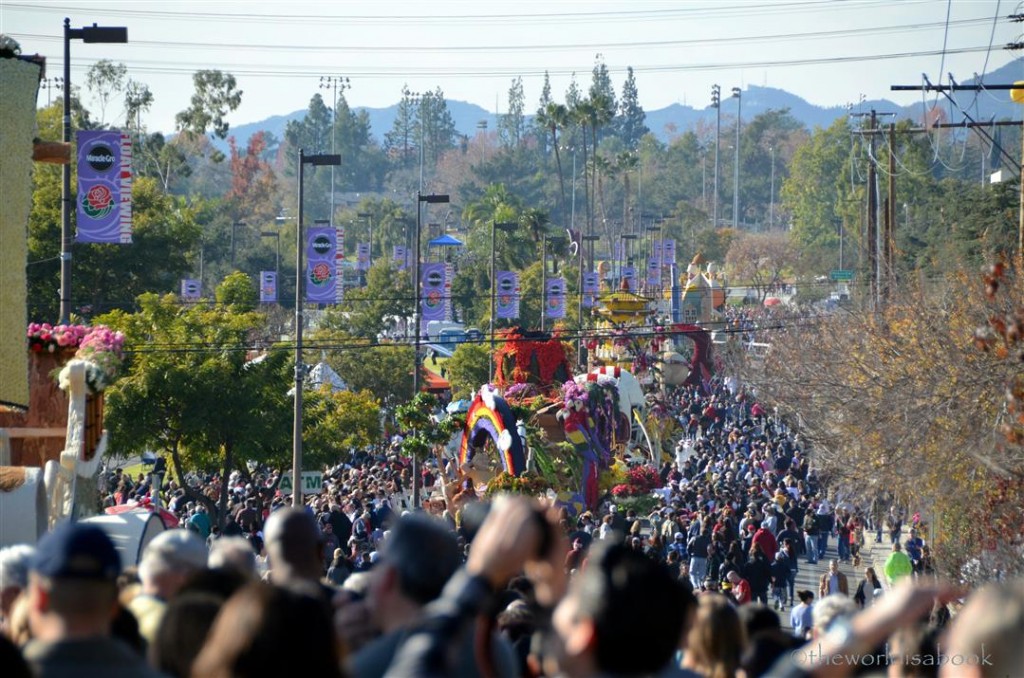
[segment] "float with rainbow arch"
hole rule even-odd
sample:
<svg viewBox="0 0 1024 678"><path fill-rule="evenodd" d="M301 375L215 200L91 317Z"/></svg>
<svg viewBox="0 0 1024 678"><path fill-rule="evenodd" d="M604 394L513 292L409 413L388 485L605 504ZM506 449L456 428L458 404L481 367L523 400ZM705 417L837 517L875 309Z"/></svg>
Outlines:
<svg viewBox="0 0 1024 678"><path fill-rule="evenodd" d="M526 470L526 461L523 442L516 428L515 417L510 406L492 387L484 385L476 396L468 409L459 450L459 466L464 465L471 460L473 448L482 445L485 434L492 439L498 451L505 472L514 476L522 475Z"/></svg>

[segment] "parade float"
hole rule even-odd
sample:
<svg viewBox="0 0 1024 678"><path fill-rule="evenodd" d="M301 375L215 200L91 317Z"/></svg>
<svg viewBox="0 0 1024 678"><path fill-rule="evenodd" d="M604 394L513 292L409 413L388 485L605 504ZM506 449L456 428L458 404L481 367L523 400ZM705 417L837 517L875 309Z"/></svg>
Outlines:
<svg viewBox="0 0 1024 678"><path fill-rule="evenodd" d="M0 211L0 411L0 547L20 543L32 544L61 520L89 519L100 509L96 477L108 442L104 426L104 391L117 376L122 359L123 337L107 328L70 324L27 324L27 291L28 220L32 202L32 162L59 164L71 163L70 144L36 140L36 100L46 61L38 56L21 56L19 46L7 36L0 36L0 123L0 183L4 188L4 209ZM148 510L145 516L110 520L104 527L116 542L136 552L122 557L134 564L138 550L164 526L151 524Z"/></svg>

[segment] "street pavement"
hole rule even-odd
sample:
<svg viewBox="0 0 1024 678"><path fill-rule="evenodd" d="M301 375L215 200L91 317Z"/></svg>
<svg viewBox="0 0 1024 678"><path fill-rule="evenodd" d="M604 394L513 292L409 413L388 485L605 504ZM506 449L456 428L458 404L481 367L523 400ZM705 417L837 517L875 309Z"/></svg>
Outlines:
<svg viewBox="0 0 1024 678"><path fill-rule="evenodd" d="M884 580L882 568L890 548L886 533L884 533L882 542L875 543L875 532L865 530L865 545L861 552L860 565L855 569L851 562L840 562L839 569L847 578L851 599L854 594L866 567L873 566L880 579ZM836 538L830 536L826 555L813 565L807 563L806 556L801 556L794 591L809 590L814 593L815 603L818 599L818 589L821 575L827 572L830 560L838 558ZM788 617L793 606L787 606L779 612L784 630L792 630ZM794 602L799 602L797 598Z"/></svg>

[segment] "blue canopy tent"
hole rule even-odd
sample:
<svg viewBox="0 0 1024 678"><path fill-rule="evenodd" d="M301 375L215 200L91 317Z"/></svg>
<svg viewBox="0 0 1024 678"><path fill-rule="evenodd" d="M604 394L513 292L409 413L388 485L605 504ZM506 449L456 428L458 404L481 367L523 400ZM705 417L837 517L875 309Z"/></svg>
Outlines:
<svg viewBox="0 0 1024 678"><path fill-rule="evenodd" d="M433 239L428 242L428 247L433 248L459 248L464 247L464 243L456 238L448 234L445 234ZM439 253L438 258L439 261L448 261L447 256Z"/></svg>

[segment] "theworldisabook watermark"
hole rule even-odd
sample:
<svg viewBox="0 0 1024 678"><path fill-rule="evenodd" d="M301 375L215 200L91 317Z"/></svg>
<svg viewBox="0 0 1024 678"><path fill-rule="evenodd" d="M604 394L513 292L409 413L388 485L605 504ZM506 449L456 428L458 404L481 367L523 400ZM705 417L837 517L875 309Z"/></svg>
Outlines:
<svg viewBox="0 0 1024 678"><path fill-rule="evenodd" d="M900 664L910 666L942 666L947 665L956 666L969 665L992 666L991 656L982 644L980 654L943 654L941 645L937 645L935 654L897 654L890 651L889 643L886 643L883 649L876 653L861 653L823 652L820 644L809 649L806 646L791 652L792 659L799 665L819 666L824 665L857 666L869 667L874 666L887 666L893 664Z"/></svg>

